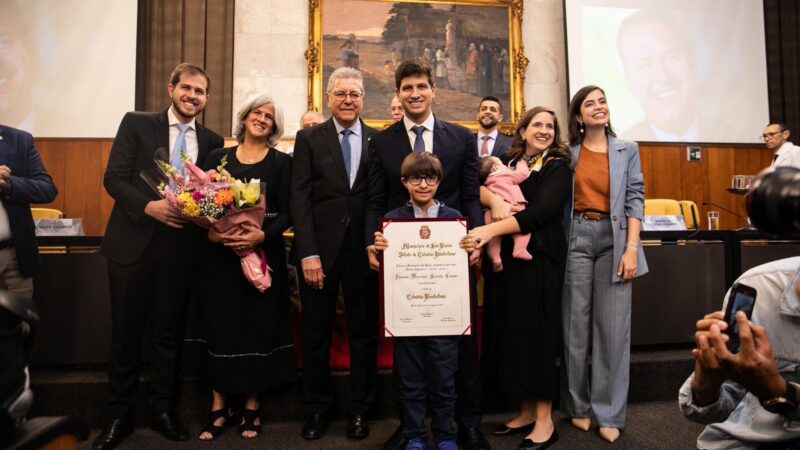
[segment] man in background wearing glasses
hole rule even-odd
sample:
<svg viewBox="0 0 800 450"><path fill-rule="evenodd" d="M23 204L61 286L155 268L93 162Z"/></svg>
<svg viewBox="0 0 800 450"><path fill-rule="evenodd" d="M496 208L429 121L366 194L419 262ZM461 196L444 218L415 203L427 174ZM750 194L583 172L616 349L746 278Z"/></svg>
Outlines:
<svg viewBox="0 0 800 450"><path fill-rule="evenodd" d="M302 268L303 280L300 284L303 336L303 407L306 421L302 431L303 438L311 440L324 436L335 400L329 365L329 354L339 289L341 285L346 310L350 357L350 373L347 436L361 440L369 435L366 415L374 400L377 365L377 318L376 277L369 269L364 240L364 218L367 195L366 163L369 139L375 130L365 125L359 116L364 102L363 77L355 68L343 67L334 71L328 81L326 96L332 117L319 125L300 130L296 135L291 185L290 211L295 234L291 256L296 266Z"/></svg>
<svg viewBox="0 0 800 450"><path fill-rule="evenodd" d="M764 130L761 138L764 142L767 149L773 151L774 154L770 168L785 166L800 168L800 148L788 140L790 132L785 124L781 123L770 123Z"/></svg>

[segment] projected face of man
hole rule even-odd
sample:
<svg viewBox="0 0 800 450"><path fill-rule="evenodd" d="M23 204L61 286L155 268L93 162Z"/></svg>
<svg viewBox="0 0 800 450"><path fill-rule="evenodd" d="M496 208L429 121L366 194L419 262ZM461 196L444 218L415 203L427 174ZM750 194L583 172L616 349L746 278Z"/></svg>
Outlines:
<svg viewBox="0 0 800 450"><path fill-rule="evenodd" d="M18 126L30 112L31 104L31 85L34 75L36 60L36 49L32 41L14 20L14 14L5 14L0 14L0 122L13 126ZM0 4L8 6L7 1ZM17 7L12 2L13 9Z"/></svg>
<svg viewBox="0 0 800 450"><path fill-rule="evenodd" d="M644 110L647 120L654 126L664 131L680 135L686 132L694 120L693 102L695 86L695 71L691 59L691 51L674 29L665 24L653 23L636 24L625 33L620 44L621 57L624 65L629 86Z"/></svg>

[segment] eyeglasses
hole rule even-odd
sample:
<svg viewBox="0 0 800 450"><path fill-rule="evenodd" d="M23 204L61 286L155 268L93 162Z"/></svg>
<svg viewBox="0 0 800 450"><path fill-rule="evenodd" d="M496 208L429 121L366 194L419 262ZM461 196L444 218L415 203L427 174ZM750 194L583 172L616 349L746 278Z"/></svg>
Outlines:
<svg viewBox="0 0 800 450"><path fill-rule="evenodd" d="M344 92L338 91L330 94L338 101L343 101L347 98L354 102L358 101L363 98L363 94L358 92Z"/></svg>
<svg viewBox="0 0 800 450"><path fill-rule="evenodd" d="M426 185L431 186L439 184L439 177L435 175L429 175L424 177L415 176L411 176L405 179L412 185L416 186L420 185L423 180L425 181Z"/></svg>
<svg viewBox="0 0 800 450"><path fill-rule="evenodd" d="M760 136L760 140L765 141L765 140L774 138L777 135L783 133L784 130L780 130L782 131L771 132L765 133Z"/></svg>

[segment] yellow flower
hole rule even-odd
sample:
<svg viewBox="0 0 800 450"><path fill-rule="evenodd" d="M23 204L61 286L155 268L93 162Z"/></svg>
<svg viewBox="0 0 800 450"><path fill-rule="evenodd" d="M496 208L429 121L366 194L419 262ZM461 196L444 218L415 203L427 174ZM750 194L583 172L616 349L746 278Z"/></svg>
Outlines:
<svg viewBox="0 0 800 450"><path fill-rule="evenodd" d="M185 201L182 209L185 214L190 217L198 217L200 213L200 208L196 202L189 197L189 201Z"/></svg>
<svg viewBox="0 0 800 450"><path fill-rule="evenodd" d="M253 179L248 183L244 183L237 179L231 187L234 192L234 194L236 201L236 205L238 208L255 206L254 205L258 202L261 191L261 183L259 179Z"/></svg>

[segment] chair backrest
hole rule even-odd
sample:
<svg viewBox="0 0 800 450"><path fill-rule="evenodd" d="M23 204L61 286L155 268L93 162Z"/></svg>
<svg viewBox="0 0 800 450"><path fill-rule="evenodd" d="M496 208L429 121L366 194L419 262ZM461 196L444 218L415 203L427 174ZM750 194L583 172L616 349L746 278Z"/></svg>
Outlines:
<svg viewBox="0 0 800 450"><path fill-rule="evenodd" d="M682 200L678 202L681 208L682 213L684 217L684 221L688 229L697 229L699 226L698 221L699 223L700 216L699 211L697 206L694 201L688 200Z"/></svg>
<svg viewBox="0 0 800 450"><path fill-rule="evenodd" d="M33 219L59 219L63 218L63 214L60 210L49 208L44 208L32 207L31 211Z"/></svg>
<svg viewBox="0 0 800 450"><path fill-rule="evenodd" d="M644 215L682 215L681 207L678 201L670 199L645 199L644 206Z"/></svg>

